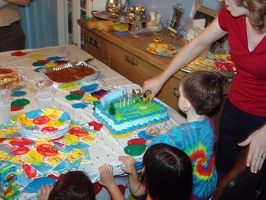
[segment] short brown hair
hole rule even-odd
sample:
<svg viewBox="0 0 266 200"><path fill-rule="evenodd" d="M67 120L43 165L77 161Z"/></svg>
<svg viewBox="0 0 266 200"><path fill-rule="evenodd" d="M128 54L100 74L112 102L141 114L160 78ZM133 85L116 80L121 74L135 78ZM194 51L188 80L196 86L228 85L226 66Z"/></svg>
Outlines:
<svg viewBox="0 0 266 200"><path fill-rule="evenodd" d="M82 171L70 171L65 174L61 175L59 179L54 186L49 196L48 200L95 200L94 189L93 185L88 176Z"/></svg>
<svg viewBox="0 0 266 200"><path fill-rule="evenodd" d="M266 1L264 0L236 0L236 4L239 6L241 6L249 10L249 19L251 24L255 30L259 33L265 33L266 31Z"/></svg>
<svg viewBox="0 0 266 200"><path fill-rule="evenodd" d="M180 85L184 96L191 104L195 110L197 114L202 115L209 113L212 109L216 107L221 101L223 93L223 86L224 80L222 76L217 73L216 73L209 71L197 71L191 73L187 75L181 80Z"/></svg>

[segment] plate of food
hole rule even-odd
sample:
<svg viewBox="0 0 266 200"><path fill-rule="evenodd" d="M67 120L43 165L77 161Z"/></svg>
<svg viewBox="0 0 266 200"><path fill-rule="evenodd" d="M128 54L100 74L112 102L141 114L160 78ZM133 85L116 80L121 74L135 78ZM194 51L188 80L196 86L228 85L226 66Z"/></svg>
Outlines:
<svg viewBox="0 0 266 200"><path fill-rule="evenodd" d="M161 56L170 57L174 57L174 55L181 49L178 47L174 46L170 44L156 43L155 41L154 43L150 43L147 48L148 51L153 54Z"/></svg>
<svg viewBox="0 0 266 200"><path fill-rule="evenodd" d="M16 90L21 89L21 88L26 87L27 84L24 73L23 72L19 70L15 70L7 68L2 68L0 65L0 89L8 87L9 88L12 90Z"/></svg>
<svg viewBox="0 0 266 200"><path fill-rule="evenodd" d="M211 60L201 57L197 57L195 58L184 67L181 70L185 72L190 73L196 71L206 70L209 71L216 71L217 69L217 68L214 62Z"/></svg>
<svg viewBox="0 0 266 200"><path fill-rule="evenodd" d="M39 71L42 73L51 80L57 83L63 83L78 82L83 83L81 82L91 81L97 78L98 74L101 73L99 69L85 62L81 61L80 62L74 63L69 63L52 68L44 68Z"/></svg>

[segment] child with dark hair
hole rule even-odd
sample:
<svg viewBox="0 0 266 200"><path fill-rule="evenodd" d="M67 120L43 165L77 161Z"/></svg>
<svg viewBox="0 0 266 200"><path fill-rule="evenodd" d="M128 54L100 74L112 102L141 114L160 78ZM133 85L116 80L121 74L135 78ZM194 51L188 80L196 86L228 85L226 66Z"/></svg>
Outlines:
<svg viewBox="0 0 266 200"><path fill-rule="evenodd" d="M215 166L214 151L215 140L216 140L212 121L206 115L220 103L223 95L223 77L213 72L207 71L197 71L187 75L181 80L179 88L179 95L178 105L181 111L186 114L187 117L186 122L177 127L172 128L171 130L159 129L155 126L148 127L146 131L148 135L157 136L148 143L148 147L151 148L154 144L163 143L171 145L181 149L188 155L191 161L193 170L193 180L192 195L191 199L206 200L211 197L216 187L218 177Z"/></svg>
<svg viewBox="0 0 266 200"><path fill-rule="evenodd" d="M132 195L137 197L146 196L147 200L151 199L156 200L189 200L191 195L192 181L192 170L191 163L188 156L181 150L175 147L165 144L156 144L146 150L143 159L142 179L141 180L135 166L136 162L134 158L130 156L120 156L118 160L125 164L121 165L121 169L125 172L129 174L129 186ZM112 166L110 165L104 165L99 168L100 174L100 179L99 183L106 187L113 199L118 200L125 199L113 179Z"/></svg>
<svg viewBox="0 0 266 200"><path fill-rule="evenodd" d="M93 185L89 178L84 172L80 171L70 171L65 174L60 176L60 177L53 187L49 185L43 186L38 192L38 200L95 200L94 189Z"/></svg>

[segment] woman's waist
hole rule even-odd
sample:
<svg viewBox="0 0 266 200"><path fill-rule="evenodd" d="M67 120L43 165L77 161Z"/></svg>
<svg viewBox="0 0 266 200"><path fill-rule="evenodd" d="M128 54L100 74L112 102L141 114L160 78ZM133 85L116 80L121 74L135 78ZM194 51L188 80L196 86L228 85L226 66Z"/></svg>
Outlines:
<svg viewBox="0 0 266 200"><path fill-rule="evenodd" d="M266 116L266 85L260 87L258 84L257 87L253 87L249 86L245 87L238 84L236 84L232 83L229 93L228 97L231 102L232 103L238 108L243 111L248 113L251 114L259 116Z"/></svg>

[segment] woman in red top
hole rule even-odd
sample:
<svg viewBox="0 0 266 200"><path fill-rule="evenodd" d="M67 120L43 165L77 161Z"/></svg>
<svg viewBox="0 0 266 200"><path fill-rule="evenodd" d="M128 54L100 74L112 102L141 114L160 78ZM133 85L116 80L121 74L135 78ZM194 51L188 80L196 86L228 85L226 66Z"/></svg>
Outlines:
<svg viewBox="0 0 266 200"><path fill-rule="evenodd" d="M179 70L189 62L209 45L228 34L228 38L230 46L230 52L237 68L237 73L232 82L228 98L225 104L221 120L218 151L217 158L217 168L223 172L228 173L232 167L237 154L241 146L245 146L249 145L249 149L247 161L247 166L249 166L252 172L257 173L261 168L266 156L266 55L266 0L225 0L225 8L221 11L219 15L208 27L189 43L182 48L169 65L161 74L145 82L143 86L143 92L150 90L152 93L151 98L153 98L163 85L175 72Z"/></svg>

